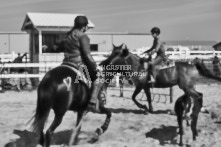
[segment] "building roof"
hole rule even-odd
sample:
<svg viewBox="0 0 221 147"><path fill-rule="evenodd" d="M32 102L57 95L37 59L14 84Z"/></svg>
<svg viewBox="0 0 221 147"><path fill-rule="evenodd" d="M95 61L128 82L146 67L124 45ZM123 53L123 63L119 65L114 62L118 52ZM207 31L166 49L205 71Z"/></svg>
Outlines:
<svg viewBox="0 0 221 147"><path fill-rule="evenodd" d="M213 46L214 49L219 46L221 46L221 42L217 43L214 45Z"/></svg>
<svg viewBox="0 0 221 147"><path fill-rule="evenodd" d="M166 40L163 42L165 42L167 46L179 46L177 45L184 46L211 46L211 47L218 42L214 41L201 41L187 40Z"/></svg>
<svg viewBox="0 0 221 147"><path fill-rule="evenodd" d="M74 20L75 18L80 15L85 15L83 14L73 14L55 13L27 13L21 30L24 31L32 29L42 30L49 31L56 31L69 30L72 26L73 28ZM88 27L90 28L94 28L95 26L89 19L89 22Z"/></svg>

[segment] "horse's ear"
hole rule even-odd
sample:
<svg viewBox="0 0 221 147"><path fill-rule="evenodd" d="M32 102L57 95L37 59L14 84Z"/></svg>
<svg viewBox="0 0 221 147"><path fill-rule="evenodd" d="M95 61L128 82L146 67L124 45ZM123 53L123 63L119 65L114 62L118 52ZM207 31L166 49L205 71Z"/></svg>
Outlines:
<svg viewBox="0 0 221 147"><path fill-rule="evenodd" d="M121 57L125 57L129 55L129 51L126 47L126 49L123 49L121 56Z"/></svg>
<svg viewBox="0 0 221 147"><path fill-rule="evenodd" d="M125 49L128 49L127 46L128 45L125 45Z"/></svg>
<svg viewBox="0 0 221 147"><path fill-rule="evenodd" d="M116 47L113 43L112 46L113 44L113 49L117 48Z"/></svg>
<svg viewBox="0 0 221 147"><path fill-rule="evenodd" d="M123 42L122 44L118 47L123 48L124 44Z"/></svg>

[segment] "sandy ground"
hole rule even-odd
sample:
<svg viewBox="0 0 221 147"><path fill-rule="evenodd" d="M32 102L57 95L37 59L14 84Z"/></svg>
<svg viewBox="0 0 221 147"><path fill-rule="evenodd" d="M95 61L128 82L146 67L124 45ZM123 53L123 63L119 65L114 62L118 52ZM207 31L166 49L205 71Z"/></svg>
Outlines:
<svg viewBox="0 0 221 147"><path fill-rule="evenodd" d="M76 146L83 147L161 147L159 146L169 147L178 146L179 136L177 133L178 127L175 115L171 115L170 113L173 109L175 100L184 93L177 87L174 87L174 101L171 105L169 102L169 98L155 96L153 104L154 110L154 114L149 114L145 115L132 101L131 96L134 88L126 88L123 99L119 97L119 90L111 89L108 90L107 107L113 112L111 122L108 129L100 138L96 143L92 144L88 143L97 127L100 127L103 123L106 116L98 114L88 113L85 120L83 121L83 125L79 139L79 144ZM4 93L0 93L0 147L32 147L37 145L38 136L28 130L29 126L25 123L33 116L36 105L36 91L29 92L25 91L21 92L7 91ZM199 135L194 143L192 140L192 134L190 128L185 125L184 146L217 147L221 147L221 124L218 116L212 118L212 113L199 113L198 129ZM71 129L75 123L77 114L69 111L66 114L61 125L57 129L53 136L52 145L57 146L68 143L71 133ZM204 106L209 110L216 108L215 110L221 109L221 85L197 85L196 89L204 94ZM145 100L146 98L141 92L137 98L142 104L148 104ZM169 89L154 89L153 92L169 93ZM51 112L48 121L47 126L50 124L53 118L53 112Z"/></svg>

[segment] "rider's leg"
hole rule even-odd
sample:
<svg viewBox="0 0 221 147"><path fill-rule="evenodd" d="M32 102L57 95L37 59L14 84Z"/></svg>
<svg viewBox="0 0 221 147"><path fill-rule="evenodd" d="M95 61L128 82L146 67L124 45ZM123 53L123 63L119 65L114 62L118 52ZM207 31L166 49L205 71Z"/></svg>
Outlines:
<svg viewBox="0 0 221 147"><path fill-rule="evenodd" d="M149 71L149 77L150 81L148 82L152 83L155 82L156 76L155 78L156 74L155 71L156 73L155 66L163 61L163 58L162 57L158 55L159 56L155 56L157 57L151 62L150 61L148 69Z"/></svg>
<svg viewBox="0 0 221 147"><path fill-rule="evenodd" d="M99 102L100 90L101 92L100 87L101 89L100 85L102 84L98 83L97 82L96 80L97 76L97 72L92 70L91 69L90 74L87 68L84 67L86 66L82 65L80 66L84 66L81 70L83 70L84 75L85 75L91 84L89 84L90 86L89 85L90 89L90 100L88 106L88 110L94 112L100 112L99 106Z"/></svg>
<svg viewBox="0 0 221 147"><path fill-rule="evenodd" d="M89 103L88 108L90 111L95 112L100 112L99 105L99 98L101 90L101 88L99 84L96 84L96 82L92 82L91 89L91 94Z"/></svg>

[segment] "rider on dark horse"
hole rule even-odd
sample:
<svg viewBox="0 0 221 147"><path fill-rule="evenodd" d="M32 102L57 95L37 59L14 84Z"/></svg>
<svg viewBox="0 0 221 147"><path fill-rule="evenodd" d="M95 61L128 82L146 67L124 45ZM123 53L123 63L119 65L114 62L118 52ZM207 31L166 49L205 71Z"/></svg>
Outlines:
<svg viewBox="0 0 221 147"><path fill-rule="evenodd" d="M65 40L64 47L65 47L64 51L64 55L65 57L63 61L63 64L68 64L78 68L83 65L86 65L87 69L89 72L90 78L92 83L92 87L90 88L93 88L93 82L95 82L96 78L97 71L97 67L96 63L91 55L90 43L90 39L89 38L85 33L88 29L88 20L86 16L77 16L74 21L74 25L72 29L67 33ZM98 104L98 100L97 99L92 97L92 98L89 103L89 107L88 105L89 110L96 112L99 112Z"/></svg>
<svg viewBox="0 0 221 147"><path fill-rule="evenodd" d="M157 53L157 56L150 62L149 63L148 70L150 82L149 80L148 83L153 83L155 82L155 78L154 75L155 77L154 71L155 73L155 66L162 62L163 60L164 62L167 58L166 54L165 53L165 49L164 44L160 39L159 34L160 36L160 29L157 27L155 27L151 29L151 33L153 37L154 38L152 47L146 51L141 54L148 54L153 55L151 54Z"/></svg>

